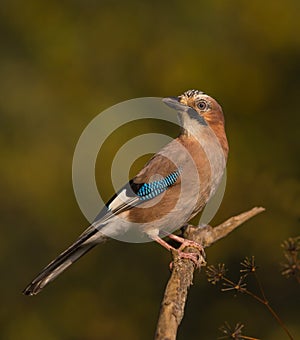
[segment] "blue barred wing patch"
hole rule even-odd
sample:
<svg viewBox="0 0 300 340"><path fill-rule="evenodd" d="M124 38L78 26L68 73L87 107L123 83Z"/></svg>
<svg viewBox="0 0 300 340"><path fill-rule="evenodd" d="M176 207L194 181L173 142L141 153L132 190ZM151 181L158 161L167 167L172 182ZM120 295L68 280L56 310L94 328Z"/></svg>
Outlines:
<svg viewBox="0 0 300 340"><path fill-rule="evenodd" d="M179 168L178 169L174 171L164 178L160 180L154 181L149 183L145 183L141 186L137 192L138 197L139 195L140 200L146 200L151 199L157 196L166 190L171 186L175 184L183 169Z"/></svg>

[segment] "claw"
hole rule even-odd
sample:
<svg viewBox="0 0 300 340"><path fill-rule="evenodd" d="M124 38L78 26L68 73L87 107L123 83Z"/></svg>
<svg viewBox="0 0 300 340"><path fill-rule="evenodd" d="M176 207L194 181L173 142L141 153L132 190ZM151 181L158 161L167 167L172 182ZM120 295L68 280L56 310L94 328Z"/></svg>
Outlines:
<svg viewBox="0 0 300 340"><path fill-rule="evenodd" d="M190 260L195 264L196 268L199 268L201 264L200 257L195 253L188 253L178 250L178 254L179 258L185 259L189 259Z"/></svg>
<svg viewBox="0 0 300 340"><path fill-rule="evenodd" d="M200 252L200 256L198 253L188 252L184 252L183 249L188 246L192 246L191 245L190 243L186 244L181 245L179 249L175 249L174 251L176 251L179 258L182 259L188 259L192 261L195 265L196 268L198 269L202 266L206 264L205 260L205 256L201 255L204 253L205 254L203 249L201 246L201 249L197 248ZM173 268L173 262L171 262L170 265L170 270L174 269Z"/></svg>
<svg viewBox="0 0 300 340"><path fill-rule="evenodd" d="M176 235L170 234L169 237L170 238L182 244L180 246L178 249L179 252L182 252L185 248L190 247L196 248L200 253L202 258L206 259L206 255L203 247L201 244L191 240L186 239ZM188 254L190 254L189 252Z"/></svg>
<svg viewBox="0 0 300 340"><path fill-rule="evenodd" d="M170 251L173 251L177 253L179 258L184 259L189 259L195 264L196 268L200 268L202 266L206 264L205 259L205 254L204 249L202 245L194 241L183 238L176 235L171 234L170 233L169 238L173 239L178 242L181 243L180 247L177 249L174 248L165 241L159 237L155 237L154 240ZM183 250L188 247L192 247L197 249L200 253L200 256L196 253L192 252L184 252ZM173 263L171 262L169 266L171 271L173 268Z"/></svg>

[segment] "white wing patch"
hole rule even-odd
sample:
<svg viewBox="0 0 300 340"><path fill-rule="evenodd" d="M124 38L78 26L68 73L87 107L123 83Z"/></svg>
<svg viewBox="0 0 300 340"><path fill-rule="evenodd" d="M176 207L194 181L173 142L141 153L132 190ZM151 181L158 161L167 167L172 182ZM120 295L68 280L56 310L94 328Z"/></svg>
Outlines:
<svg viewBox="0 0 300 340"><path fill-rule="evenodd" d="M127 196L126 191L126 189L123 189L117 196L109 205L108 207L108 211L114 213L119 213L125 210L127 210L137 205L138 202L139 204L139 197L137 197Z"/></svg>
<svg viewBox="0 0 300 340"><path fill-rule="evenodd" d="M132 197L128 197L126 194L126 189L123 189L113 201L109 204L108 209L109 211L113 211L118 210L118 207L123 206L124 206L124 202L126 204L130 199L131 198L132 200Z"/></svg>

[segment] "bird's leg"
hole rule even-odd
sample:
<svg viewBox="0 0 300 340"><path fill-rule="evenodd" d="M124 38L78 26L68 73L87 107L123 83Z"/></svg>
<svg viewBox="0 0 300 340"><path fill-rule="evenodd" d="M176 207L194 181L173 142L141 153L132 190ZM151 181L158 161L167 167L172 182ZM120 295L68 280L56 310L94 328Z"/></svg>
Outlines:
<svg viewBox="0 0 300 340"><path fill-rule="evenodd" d="M198 268L200 265L199 260L199 256L195 253L187 253L182 251L184 247L191 246L195 247L201 251L199 252L203 251L203 247L199 248L201 246L195 242L191 241L186 243L184 241L190 241L183 238L177 237L182 240L182 241L182 242L177 239L174 238L175 241L182 243L179 249L177 249L173 247L165 241L159 237L157 235L154 239L153 237L154 240L165 248L169 251L173 251L177 252L180 258L189 259L193 261ZM174 236L176 235L171 235Z"/></svg>
<svg viewBox="0 0 300 340"><path fill-rule="evenodd" d="M177 250L161 238L157 236L156 237L152 239L155 241L165 248L169 251L175 250Z"/></svg>

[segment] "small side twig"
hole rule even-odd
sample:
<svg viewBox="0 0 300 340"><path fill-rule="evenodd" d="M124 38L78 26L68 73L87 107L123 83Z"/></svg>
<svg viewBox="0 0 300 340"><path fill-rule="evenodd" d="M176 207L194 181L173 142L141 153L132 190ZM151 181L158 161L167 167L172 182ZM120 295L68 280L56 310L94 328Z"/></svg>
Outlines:
<svg viewBox="0 0 300 340"><path fill-rule="evenodd" d="M184 309L187 297L188 289L192 284L195 267L194 263L187 259L178 258L176 251L173 254L173 266L171 275L166 287L161 307L155 338L157 340L175 340L176 338L178 327L180 324L184 314ZM221 224L214 228L208 225L204 227L197 227L190 225L185 229L185 237L200 244L205 248L210 246L220 239L225 237L243 223L256 215L264 211L265 209L261 207L255 207L253 209L230 218ZM206 262L201 256L199 250L189 247L184 250L190 252L195 252L201 260L202 264Z"/></svg>
<svg viewBox="0 0 300 340"><path fill-rule="evenodd" d="M258 282L259 288L261 295L261 297L251 291L247 289L247 284L243 282L245 281L245 276L241 276L238 282L236 283L221 274L220 275L220 276L223 281L223 286L226 288L222 288L221 291L225 292L226 291L234 290L241 293L246 294L254 299L266 307L267 309L276 321L285 332L289 339L293 340L293 338L288 329L284 323L279 316L271 306L265 295L264 290L256 273L254 271L256 281ZM213 283L214 283L211 279L209 280Z"/></svg>

